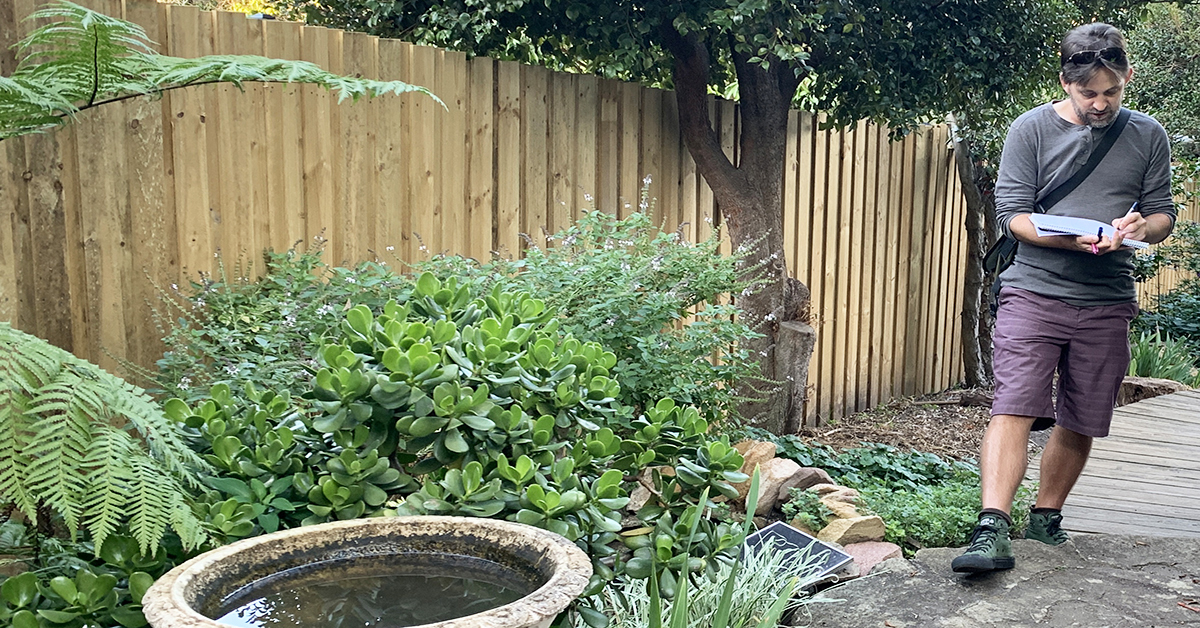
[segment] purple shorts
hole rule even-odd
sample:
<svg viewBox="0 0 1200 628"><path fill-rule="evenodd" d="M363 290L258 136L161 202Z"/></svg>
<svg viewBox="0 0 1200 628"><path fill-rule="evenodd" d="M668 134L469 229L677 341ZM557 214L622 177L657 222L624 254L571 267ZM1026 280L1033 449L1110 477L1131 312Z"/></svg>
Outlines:
<svg viewBox="0 0 1200 628"><path fill-rule="evenodd" d="M995 325L993 367L996 385L991 413L1048 419L1069 430L1092 437L1107 437L1120 385L1130 362L1129 323L1139 310L1136 303L1086 307L1076 307L1058 300L1015 288L1006 287L1001 290ZM1057 405L1052 401L1052 386L1056 370L1058 374Z"/></svg>

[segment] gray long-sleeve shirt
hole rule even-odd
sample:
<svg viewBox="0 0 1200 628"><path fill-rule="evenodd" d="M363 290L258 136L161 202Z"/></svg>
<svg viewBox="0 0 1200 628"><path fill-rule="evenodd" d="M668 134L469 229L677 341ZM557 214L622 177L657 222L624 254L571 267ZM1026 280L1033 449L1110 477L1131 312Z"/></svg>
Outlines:
<svg viewBox="0 0 1200 628"><path fill-rule="evenodd" d="M1162 126L1147 114L1133 112L1120 137L1089 177L1049 210L1049 214L1089 218L1107 223L1123 216L1135 201L1142 216L1160 213L1176 216L1170 190L1170 154L1168 137ZM1105 131L1065 121L1048 103L1022 114L1011 124L1004 146L995 191L997 219L1001 232L1011 236L1009 225L1014 216L1033 212L1035 203L1082 168ZM1131 251L1125 248L1099 257L1090 253L1021 244L1013 264L1001 274L1003 284L1058 299L1075 306L1105 305L1136 300Z"/></svg>

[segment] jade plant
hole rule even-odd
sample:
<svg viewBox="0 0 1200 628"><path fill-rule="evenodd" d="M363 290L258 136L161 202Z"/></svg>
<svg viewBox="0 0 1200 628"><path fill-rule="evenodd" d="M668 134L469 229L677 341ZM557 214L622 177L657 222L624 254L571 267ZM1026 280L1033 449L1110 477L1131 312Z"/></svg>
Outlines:
<svg viewBox="0 0 1200 628"><path fill-rule="evenodd" d="M306 440L307 434L294 403L287 394L260 390L248 382L236 396L226 384L213 385L206 399L191 406L179 399L170 399L164 405L164 414L181 425L190 447L199 454L216 473L201 474L201 480L207 489L197 501L196 509L210 535L221 543L300 524L308 504L307 493L314 483L308 464L319 454L319 448Z"/></svg>
<svg viewBox="0 0 1200 628"><path fill-rule="evenodd" d="M688 506L707 506L703 493L736 495L730 483L744 481L741 455L724 440L714 440L698 410L663 399L636 416L620 402L620 384L610 375L617 358L597 343L581 342L560 329L557 314L527 292L504 292L499 286L481 297L472 293L472 286L425 273L416 280L413 290L376 313L364 305L347 309L339 340L321 348L312 397L321 413L309 422L317 436L341 451L315 466L314 486L308 490L309 521L395 513L502 517L556 531L590 551L596 572L590 595L623 570L631 551L621 551L622 544L665 543L677 534L672 523ZM670 550L699 560L675 560L671 566L680 574L689 567L703 569L717 553L733 556L724 531L706 520L701 542ZM621 521L631 487L641 476L653 495L637 513L643 525L623 534Z"/></svg>

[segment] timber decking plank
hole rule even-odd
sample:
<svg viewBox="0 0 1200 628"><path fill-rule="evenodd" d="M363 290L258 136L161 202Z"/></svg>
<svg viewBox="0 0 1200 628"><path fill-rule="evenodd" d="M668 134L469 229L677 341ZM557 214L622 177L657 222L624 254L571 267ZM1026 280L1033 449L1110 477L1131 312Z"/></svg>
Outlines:
<svg viewBox="0 0 1200 628"><path fill-rule="evenodd" d="M1089 474L1077 483L1071 493L1092 498L1103 498L1118 502L1125 501L1146 501L1145 495L1161 495L1171 498L1179 495L1178 481L1173 483L1166 478L1118 477ZM1166 502L1173 502L1180 507L1196 511L1197 519L1200 519L1200 501L1167 499Z"/></svg>
<svg viewBox="0 0 1200 628"><path fill-rule="evenodd" d="M1152 465L1113 459L1106 457L1094 457L1088 462L1082 482L1093 476L1104 478L1134 478L1159 483L1169 483L1178 488L1180 480L1200 483L1200 470L1192 469L1185 469L1167 464Z"/></svg>
<svg viewBox="0 0 1200 628"><path fill-rule="evenodd" d="M1181 524L1180 529L1190 529L1194 526L1200 532L1200 509L1192 508L1178 504L1165 504L1152 501L1114 500L1109 498L1084 495L1077 495L1073 493L1070 505L1079 508L1091 508L1110 511L1114 512L1114 518L1123 518L1124 514L1147 516L1175 519L1192 524Z"/></svg>
<svg viewBox="0 0 1200 628"><path fill-rule="evenodd" d="M1200 537L1200 504L1187 499L1200 479L1200 408L1200 394L1186 391L1139 402L1116 409L1111 437L1095 440L1091 458L1064 507L1064 528L1072 532L1085 532ZM1040 455L1031 466L1031 478L1039 475Z"/></svg>
<svg viewBox="0 0 1200 628"><path fill-rule="evenodd" d="M1153 536L1176 537L1200 537L1200 527L1184 528L1170 527L1179 520L1151 515L1130 515L1126 517L1116 518L1119 514L1112 511L1081 507L1070 507L1064 508L1064 528L1071 532L1146 535L1150 532L1158 532Z"/></svg>

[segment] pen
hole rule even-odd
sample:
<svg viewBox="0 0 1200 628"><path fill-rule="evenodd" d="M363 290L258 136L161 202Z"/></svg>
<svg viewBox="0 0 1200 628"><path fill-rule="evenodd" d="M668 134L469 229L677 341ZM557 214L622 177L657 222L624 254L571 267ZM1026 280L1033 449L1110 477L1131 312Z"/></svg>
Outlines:
<svg viewBox="0 0 1200 628"><path fill-rule="evenodd" d="M1122 220L1129 217L1133 213L1134 213L1139 203L1137 200L1131 206L1125 215ZM1123 229L1118 231L1122 231L1123 235Z"/></svg>
<svg viewBox="0 0 1200 628"><path fill-rule="evenodd" d="M1089 246L1091 246L1091 250L1094 255L1098 253L1097 243L1093 243ZM1102 227L1098 229L1097 238L1102 240L1103 234L1103 229Z"/></svg>

